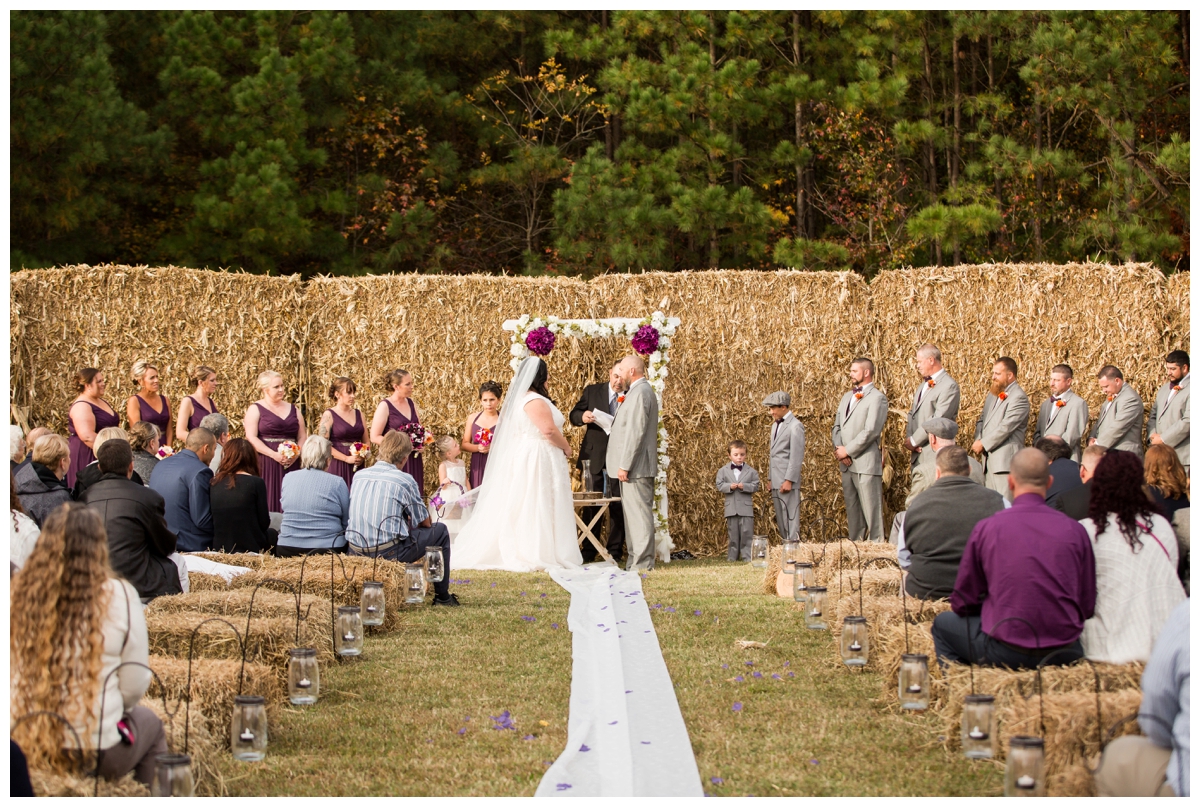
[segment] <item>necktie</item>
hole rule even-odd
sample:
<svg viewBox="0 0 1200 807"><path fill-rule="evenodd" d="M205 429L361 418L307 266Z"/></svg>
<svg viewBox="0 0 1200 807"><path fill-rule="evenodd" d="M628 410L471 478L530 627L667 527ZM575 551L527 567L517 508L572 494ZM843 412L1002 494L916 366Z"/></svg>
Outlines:
<svg viewBox="0 0 1200 807"><path fill-rule="evenodd" d="M617 407L617 397L616 393L610 392L609 401L609 414L615 416Z"/></svg>
<svg viewBox="0 0 1200 807"><path fill-rule="evenodd" d="M776 436L778 431L779 425L783 422L782 419L775 419L772 434L772 443Z"/></svg>

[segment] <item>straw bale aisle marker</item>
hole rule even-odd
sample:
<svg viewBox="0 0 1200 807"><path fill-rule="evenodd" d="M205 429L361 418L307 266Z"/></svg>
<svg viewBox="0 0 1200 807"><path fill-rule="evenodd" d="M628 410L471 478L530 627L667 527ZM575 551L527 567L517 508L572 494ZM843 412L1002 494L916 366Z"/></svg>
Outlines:
<svg viewBox="0 0 1200 807"><path fill-rule="evenodd" d="M521 361L532 354L546 356L551 352L558 336L569 336L577 338L604 338L628 335L634 350L646 359L646 378L657 398L659 410L657 441L658 468L655 479L654 502L655 532L655 552L658 562L669 562L674 546L670 536L668 518L667 471L669 465L668 436L663 421L663 393L669 360L668 351L671 341L681 322L679 318L667 317L659 310L641 320L633 318L563 319L552 316L533 316L526 314L517 319L506 320L502 325L503 330L512 332L510 351L513 357L510 364L515 372Z"/></svg>

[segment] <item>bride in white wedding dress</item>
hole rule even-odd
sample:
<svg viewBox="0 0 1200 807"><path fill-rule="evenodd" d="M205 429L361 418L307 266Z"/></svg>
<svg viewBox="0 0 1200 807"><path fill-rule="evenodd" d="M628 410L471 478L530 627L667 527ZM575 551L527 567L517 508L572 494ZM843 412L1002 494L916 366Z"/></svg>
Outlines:
<svg viewBox="0 0 1200 807"><path fill-rule="evenodd" d="M519 366L497 424L483 484L469 494L476 498L472 516L456 538L451 559L452 569L501 570L523 572L553 568L577 568L583 565L578 546L568 459L572 451L561 431L565 418L546 393L547 367L539 357L529 356Z"/></svg>

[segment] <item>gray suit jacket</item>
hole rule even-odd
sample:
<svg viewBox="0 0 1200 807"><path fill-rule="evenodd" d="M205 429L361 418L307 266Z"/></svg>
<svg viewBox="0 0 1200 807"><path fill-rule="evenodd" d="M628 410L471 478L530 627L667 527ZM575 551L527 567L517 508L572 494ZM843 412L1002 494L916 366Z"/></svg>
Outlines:
<svg viewBox="0 0 1200 807"><path fill-rule="evenodd" d="M759 488L761 481L758 472L746 463L743 467L740 480L735 478L731 463L727 463L718 470L716 477L716 488L725 496L724 513L725 517L738 516L744 516L753 517L754 513L752 495ZM737 482L745 485L744 489L731 490L730 485Z"/></svg>
<svg viewBox="0 0 1200 807"><path fill-rule="evenodd" d="M798 489L801 479L801 469L804 457L806 436L803 423L789 411L784 417L777 430L772 423L772 429L775 433L770 448L770 468L769 472L772 490L778 490L784 481L791 481L793 489Z"/></svg>
<svg viewBox="0 0 1200 807"><path fill-rule="evenodd" d="M1142 457L1143 452L1142 427L1146 409L1141 398L1128 383L1125 383L1112 402L1102 404L1100 412L1090 434L1090 438L1095 438L1097 444L1109 449L1131 451Z"/></svg>
<svg viewBox="0 0 1200 807"><path fill-rule="evenodd" d="M1155 403L1150 412L1147 425L1147 435L1156 433L1160 434L1164 443L1174 448L1182 464L1190 466L1190 416L1189 412L1190 394L1190 374L1180 381L1181 390L1168 402L1172 384L1168 381L1159 389Z"/></svg>
<svg viewBox="0 0 1200 807"><path fill-rule="evenodd" d="M863 394L863 398L855 403L848 417L845 410L853 399L854 392L847 392L841 399L835 417L831 436L834 447L844 447L853 460L849 469L839 463L840 470L869 475L882 476L882 456L879 443L888 413L888 401L873 383Z"/></svg>
<svg viewBox="0 0 1200 807"><path fill-rule="evenodd" d="M994 473L1007 473L1013 456L1024 447L1030 409L1029 397L1015 380L1006 391L1006 399L1002 401L989 392L985 400L983 409L975 428L974 439L982 441L985 453L984 470Z"/></svg>
<svg viewBox="0 0 1200 807"><path fill-rule="evenodd" d="M659 411L656 396L648 381L638 380L625 395L625 400L619 407L610 433L606 456L606 470L615 479L620 469L625 469L630 479L656 476L658 468L657 451L658 416Z"/></svg>
<svg viewBox="0 0 1200 807"><path fill-rule="evenodd" d="M1036 423L1034 442L1046 435L1059 435L1072 449L1071 459L1078 463L1082 453L1082 439L1087 429L1089 413L1086 401L1072 390L1067 390L1062 397L1063 407L1056 407L1049 397L1041 405Z"/></svg>
<svg viewBox="0 0 1200 807"><path fill-rule="evenodd" d="M914 446L928 448L928 434L921 428L921 424L932 418L946 418L956 421L960 406L960 388L956 381L944 372L935 380L932 388L928 387L928 382L922 382L914 392L906 423L906 436ZM910 458L910 464L934 464L933 451L925 450L919 453L913 453Z"/></svg>

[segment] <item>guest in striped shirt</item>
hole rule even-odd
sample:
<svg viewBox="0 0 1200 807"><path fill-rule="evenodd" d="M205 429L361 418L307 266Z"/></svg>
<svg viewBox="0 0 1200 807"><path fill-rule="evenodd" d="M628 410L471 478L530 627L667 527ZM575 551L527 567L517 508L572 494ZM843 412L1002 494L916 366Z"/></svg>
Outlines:
<svg viewBox="0 0 1200 807"><path fill-rule="evenodd" d="M399 562L415 562L423 559L427 547L438 546L442 548L445 569L451 569L449 532L443 523L432 524L421 494L413 477L400 469L413 451L411 440L403 431L393 430L384 435L378 447L378 460L373 466L357 472L350 500L349 525L346 532L349 554L375 556ZM435 583L434 605L455 607L459 605L457 597L449 592L449 577L446 573L440 582Z"/></svg>

